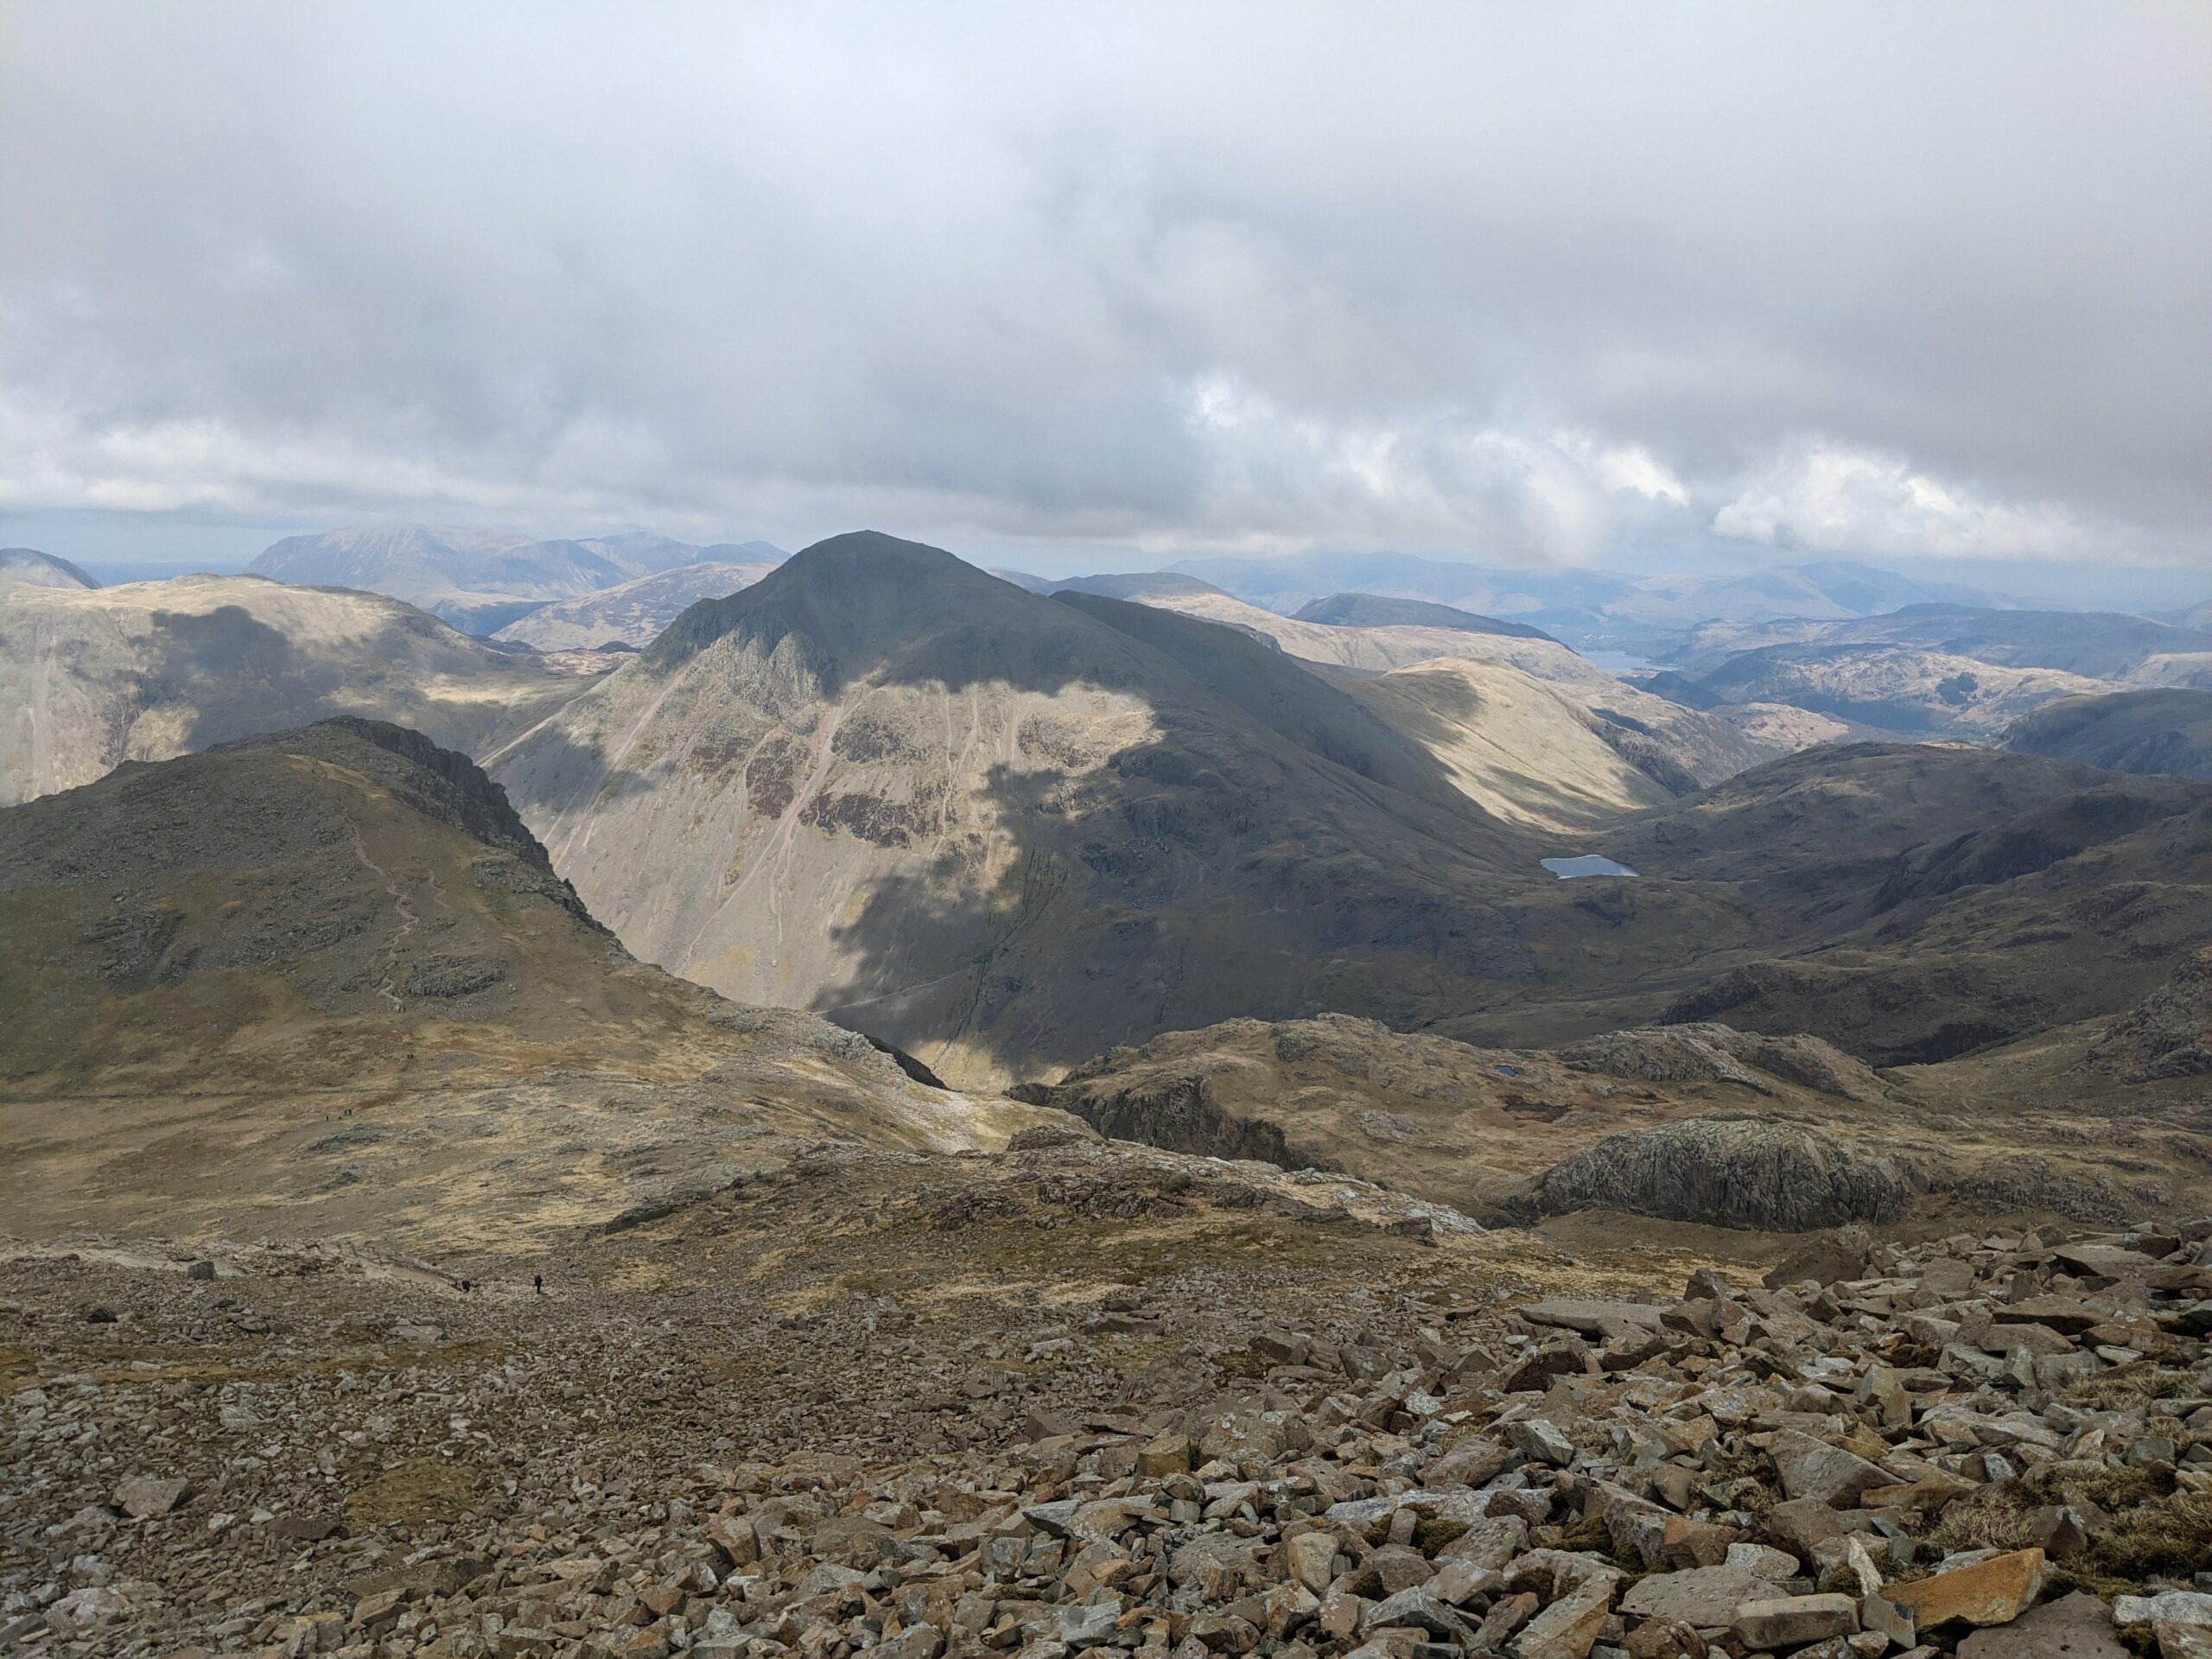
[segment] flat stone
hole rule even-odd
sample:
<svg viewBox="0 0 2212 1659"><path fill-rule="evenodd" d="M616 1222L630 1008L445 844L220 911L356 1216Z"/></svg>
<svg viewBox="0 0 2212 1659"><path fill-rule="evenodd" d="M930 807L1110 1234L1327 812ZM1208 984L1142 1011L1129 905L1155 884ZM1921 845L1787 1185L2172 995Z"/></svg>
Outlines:
<svg viewBox="0 0 2212 1659"><path fill-rule="evenodd" d="M1833 1506L1855 1503L1864 1491L1896 1483L1887 1471L1853 1452L1795 1430L1785 1430L1777 1434L1769 1450L1786 1496L1792 1500L1808 1497Z"/></svg>
<svg viewBox="0 0 2212 1659"><path fill-rule="evenodd" d="M1663 1618L1646 1621L1626 1637L1623 1649L1628 1659L1706 1659L1708 1645L1693 1627L1677 1620Z"/></svg>
<svg viewBox="0 0 2212 1659"><path fill-rule="evenodd" d="M1465 1560L1442 1560L1437 1572L1423 1587L1428 1593L1452 1605L1462 1607L1476 1596L1494 1596L1503 1585L1502 1578L1496 1571L1478 1567Z"/></svg>
<svg viewBox="0 0 2212 1659"><path fill-rule="evenodd" d="M1764 1580L1777 1581L1796 1576L1801 1568L1797 1559L1787 1552L1769 1546L1748 1542L1738 1542L1730 1547L1723 1564L1728 1567L1742 1569Z"/></svg>
<svg viewBox="0 0 2212 1659"><path fill-rule="evenodd" d="M1891 1601L1912 1612L1923 1630L1956 1621L1983 1626L2011 1624L2033 1602L2046 1560L2040 1548L2005 1554L1968 1567L1938 1573L1923 1580L1887 1586L1883 1593Z"/></svg>
<svg viewBox="0 0 2212 1659"><path fill-rule="evenodd" d="M1916 1645L1916 1620L1910 1611L1897 1605L1878 1592L1863 1595L1860 1599L1860 1621L1864 1630L1885 1639L1888 1645L1901 1649L1908 1649Z"/></svg>
<svg viewBox="0 0 2212 1659"><path fill-rule="evenodd" d="M2158 1265L2157 1259L2120 1246L2083 1244L2059 1247L2051 1253L2059 1264L2072 1274L2117 1279L2147 1271Z"/></svg>
<svg viewBox="0 0 2212 1659"><path fill-rule="evenodd" d="M1768 1534L1796 1552L1798 1556L1809 1560L1816 1546L1843 1535L1844 1529L1840 1517L1833 1507L1817 1499L1793 1499L1774 1506L1764 1519Z"/></svg>
<svg viewBox="0 0 2212 1659"><path fill-rule="evenodd" d="M1738 1608L1731 1624L1736 1637L1751 1649L1778 1649L1799 1647L1835 1637L1854 1635L1859 1629L1856 1600L1848 1595L1829 1593L1747 1602Z"/></svg>
<svg viewBox="0 0 2212 1659"><path fill-rule="evenodd" d="M1070 1498L1029 1505L1022 1510L1023 1516L1052 1537L1066 1537L1077 1510L1083 1500Z"/></svg>
<svg viewBox="0 0 2212 1659"><path fill-rule="evenodd" d="M1618 1580L1608 1574L1594 1574L1569 1593L1553 1602L1526 1625L1515 1640L1511 1651L1516 1659L1586 1659L1611 1616L1613 1593Z"/></svg>
<svg viewBox="0 0 2212 1659"><path fill-rule="evenodd" d="M1429 1486L1478 1486L1497 1476L1510 1460L1507 1448L1488 1438L1471 1438L1456 1445L1428 1468L1424 1478Z"/></svg>
<svg viewBox="0 0 2212 1659"><path fill-rule="evenodd" d="M2212 1659L2212 1626L2161 1619L2152 1621L2152 1632L2159 1645L2160 1659Z"/></svg>
<svg viewBox="0 0 2212 1659"><path fill-rule="evenodd" d="M1085 1543L1105 1541L1156 1513L1145 1501L1133 1498L1097 1499L1081 1503L1067 1523L1068 1536Z"/></svg>
<svg viewBox="0 0 2212 1659"><path fill-rule="evenodd" d="M1118 1599L1105 1601L1059 1606L1055 1612L1055 1633L1058 1640L1071 1649L1092 1646L1111 1637L1122 1610Z"/></svg>
<svg viewBox="0 0 2212 1659"><path fill-rule="evenodd" d="M1995 1307L1991 1317L1998 1324L2031 1323L2041 1325L2068 1337L2078 1337L2104 1321L2107 1316L2075 1300L2054 1296L2040 1296Z"/></svg>
<svg viewBox="0 0 2212 1659"><path fill-rule="evenodd" d="M1882 1509L1900 1508L1937 1513L1954 1501L1980 1490L1980 1484L1936 1468L1912 1482L1871 1488L1859 1495L1859 1502L1864 1507Z"/></svg>
<svg viewBox="0 0 2212 1659"><path fill-rule="evenodd" d="M2112 1605L2113 1621L2121 1625L2165 1620L2179 1623L2212 1625L2212 1593L2171 1591L2145 1597L2119 1596Z"/></svg>
<svg viewBox="0 0 2212 1659"><path fill-rule="evenodd" d="M1463 1561L1474 1567L1501 1571L1526 1547L1529 1526L1516 1516L1486 1516L1439 1551L1438 1560Z"/></svg>
<svg viewBox="0 0 2212 1659"><path fill-rule="evenodd" d="M791 1592L792 1599L803 1600L860 1584L865 1575L860 1572L833 1563L824 1562L816 1566L799 1580Z"/></svg>
<svg viewBox="0 0 2212 1659"><path fill-rule="evenodd" d="M2094 1595L2080 1592L2030 1610L2011 1624L1998 1629L1979 1630L1967 1637L1958 1648L1959 1659L2127 1659L2127 1650L2114 1634L2112 1618L2104 1604Z"/></svg>
<svg viewBox="0 0 2212 1659"><path fill-rule="evenodd" d="M1451 1607L1419 1586L1401 1591L1372 1605L1361 1618L1359 1630L1363 1637L1381 1628L1403 1626L1421 1629L1439 1638L1464 1645L1471 1640L1474 1630Z"/></svg>
<svg viewBox="0 0 2212 1659"><path fill-rule="evenodd" d="M343 1533L343 1520L333 1515L296 1515L276 1518L270 1524L272 1533L279 1538L296 1542L317 1542Z"/></svg>
<svg viewBox="0 0 2212 1659"><path fill-rule="evenodd" d="M1974 1339L1977 1346L1993 1355L2005 1356L2024 1351L2032 1357L2051 1357L2070 1355L2077 1351L2072 1340L2052 1328L2038 1323L1995 1323L1982 1328Z"/></svg>
<svg viewBox="0 0 2212 1659"><path fill-rule="evenodd" d="M1657 1305L1582 1299L1548 1299L1513 1310L1532 1324L1570 1330L1583 1335L1612 1339L1659 1330L1662 1308Z"/></svg>
<svg viewBox="0 0 2212 1659"><path fill-rule="evenodd" d="M1160 1478L1189 1471L1191 1465L1191 1445L1187 1436L1180 1429L1163 1432L1143 1446L1138 1453L1138 1473L1148 1478Z"/></svg>
<svg viewBox="0 0 2212 1659"><path fill-rule="evenodd" d="M1573 1444L1560 1428L1544 1419L1530 1419L1510 1425L1506 1433L1515 1447L1530 1459L1563 1467L1572 1463L1574 1453Z"/></svg>
<svg viewBox="0 0 2212 1659"><path fill-rule="evenodd" d="M181 1478L164 1478L142 1476L125 1479L117 1488L114 1498L117 1506L134 1518L145 1518L168 1514L180 1505L190 1488L187 1481Z"/></svg>
<svg viewBox="0 0 2212 1659"><path fill-rule="evenodd" d="M1289 1577L1318 1595L1325 1593L1333 1577L1332 1565L1337 1551L1334 1537L1325 1530L1303 1533L1288 1540L1285 1547Z"/></svg>
<svg viewBox="0 0 2212 1659"><path fill-rule="evenodd" d="M1623 1613L1636 1618L1671 1618L1697 1627L1712 1628L1731 1624L1739 1606L1747 1602L1770 1599L1774 1592L1775 1581L1745 1567L1726 1565L1649 1575L1639 1580L1624 1593L1620 1605Z"/></svg>

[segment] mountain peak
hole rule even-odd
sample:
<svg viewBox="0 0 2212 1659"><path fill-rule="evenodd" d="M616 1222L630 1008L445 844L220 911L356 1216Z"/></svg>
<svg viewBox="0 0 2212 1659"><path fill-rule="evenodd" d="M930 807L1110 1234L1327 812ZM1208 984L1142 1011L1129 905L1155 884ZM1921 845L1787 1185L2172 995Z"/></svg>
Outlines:
<svg viewBox="0 0 2212 1659"><path fill-rule="evenodd" d="M944 580L987 582L997 581L944 550L870 529L841 533L810 544L789 558L780 574L813 582L883 579L910 575Z"/></svg>
<svg viewBox="0 0 2212 1659"><path fill-rule="evenodd" d="M841 653L913 632L917 625L947 615L981 616L1009 605L1045 607L1046 602L968 563L944 550L873 531L856 531L826 538L801 550L752 587L723 598L702 601L682 613L657 639L643 660L656 670L672 670L733 632L772 639L795 632Z"/></svg>
<svg viewBox="0 0 2212 1659"><path fill-rule="evenodd" d="M12 582L35 586L70 588L98 589L102 584L73 562L29 548L0 548L0 582Z"/></svg>

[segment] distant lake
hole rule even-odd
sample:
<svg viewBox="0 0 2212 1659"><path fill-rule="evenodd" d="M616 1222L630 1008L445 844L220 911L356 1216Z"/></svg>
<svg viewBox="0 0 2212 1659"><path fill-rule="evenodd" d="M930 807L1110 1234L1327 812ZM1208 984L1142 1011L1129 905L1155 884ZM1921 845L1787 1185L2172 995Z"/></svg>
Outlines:
<svg viewBox="0 0 2212 1659"><path fill-rule="evenodd" d="M1600 650L1585 650L1579 654L1605 672L1618 676L1656 671L1661 665L1649 659L1627 652Z"/></svg>
<svg viewBox="0 0 2212 1659"><path fill-rule="evenodd" d="M1552 857L1540 860L1541 866L1561 879L1596 876L1613 876L1637 877L1639 873L1633 868L1617 861L1594 854L1568 857Z"/></svg>

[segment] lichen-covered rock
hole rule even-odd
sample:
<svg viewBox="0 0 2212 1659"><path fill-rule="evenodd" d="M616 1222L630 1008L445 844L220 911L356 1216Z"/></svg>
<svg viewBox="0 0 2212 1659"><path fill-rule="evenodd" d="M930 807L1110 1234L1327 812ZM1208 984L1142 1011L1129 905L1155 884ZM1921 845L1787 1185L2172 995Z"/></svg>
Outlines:
<svg viewBox="0 0 2212 1659"><path fill-rule="evenodd" d="M1914 1188L1909 1178L1886 1158L1796 1125L1737 1118L1692 1119L1613 1135L1561 1161L1528 1183L1520 1198L1541 1213L1554 1214L1590 1208L1616 1209L1669 1219L1772 1231L1810 1231L1858 1221L1890 1222L1901 1216Z"/></svg>

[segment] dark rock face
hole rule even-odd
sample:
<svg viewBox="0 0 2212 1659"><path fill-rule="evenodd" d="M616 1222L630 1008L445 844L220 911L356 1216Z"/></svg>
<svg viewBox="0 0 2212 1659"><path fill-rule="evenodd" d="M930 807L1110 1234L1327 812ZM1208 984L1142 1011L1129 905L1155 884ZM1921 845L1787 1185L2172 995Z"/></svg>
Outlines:
<svg viewBox="0 0 2212 1659"><path fill-rule="evenodd" d="M1055 1090L1042 1103L1071 1111L1110 1139L1136 1141L1166 1150L1271 1163L1285 1168L1302 1168L1313 1161L1293 1150L1280 1126L1262 1119L1243 1120L1232 1116L1216 1100L1209 1077L1192 1076L1103 1093L1071 1089Z"/></svg>
<svg viewBox="0 0 2212 1659"><path fill-rule="evenodd" d="M1650 1082L1729 1082L1767 1096L1777 1091L1757 1073L1765 1072L1821 1093L1847 1098L1879 1096L1881 1084L1866 1067L1820 1039L1797 1035L1773 1037L1712 1022L1611 1032L1560 1049L1560 1060L1576 1070Z"/></svg>
<svg viewBox="0 0 2212 1659"><path fill-rule="evenodd" d="M1611 1136L1535 1177L1525 1190L1525 1202L1543 1214L1606 1207L1662 1218L1771 1231L1810 1231L1859 1221L1891 1222L1900 1217L1913 1190L1911 1180L1885 1159L1861 1152L1809 1128L1747 1120L1697 1119Z"/></svg>
<svg viewBox="0 0 2212 1659"><path fill-rule="evenodd" d="M2212 950L2203 950L2187 957L2162 987L2113 1021L2089 1055L2091 1063L2133 1084L2212 1073Z"/></svg>

